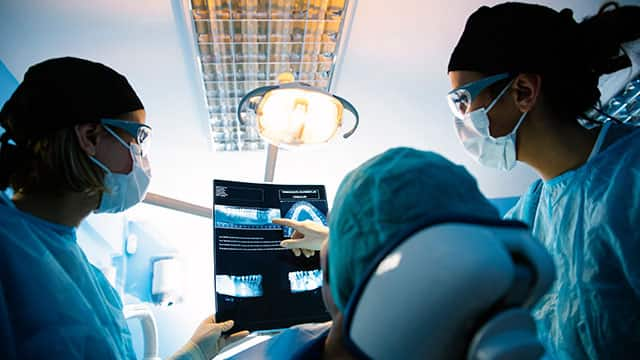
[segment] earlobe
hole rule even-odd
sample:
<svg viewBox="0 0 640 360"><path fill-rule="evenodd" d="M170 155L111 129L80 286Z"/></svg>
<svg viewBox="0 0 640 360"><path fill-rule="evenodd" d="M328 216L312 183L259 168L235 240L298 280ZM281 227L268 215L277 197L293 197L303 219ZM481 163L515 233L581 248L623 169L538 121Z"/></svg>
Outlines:
<svg viewBox="0 0 640 360"><path fill-rule="evenodd" d="M74 129L80 146L89 156L94 156L96 153L97 142L96 129L96 124L79 124L81 125L76 125Z"/></svg>

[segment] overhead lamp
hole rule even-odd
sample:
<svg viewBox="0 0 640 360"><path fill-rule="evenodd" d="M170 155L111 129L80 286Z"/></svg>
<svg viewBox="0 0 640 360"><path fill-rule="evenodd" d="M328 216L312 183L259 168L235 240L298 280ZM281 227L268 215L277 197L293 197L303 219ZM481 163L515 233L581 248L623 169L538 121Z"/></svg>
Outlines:
<svg viewBox="0 0 640 360"><path fill-rule="evenodd" d="M336 67L340 60L347 32L353 17L355 1L343 0L256 0L246 1L224 0L182 0L188 13L190 31L193 35L198 67L208 112L210 135L214 151L257 151L265 149L265 142L253 124L239 123L236 114L240 99L253 89L278 84L277 75L284 72L290 72L299 80L325 91L330 91Z"/></svg>
<svg viewBox="0 0 640 360"><path fill-rule="evenodd" d="M245 123L242 113L248 100L255 110L255 119L258 132L261 137L271 144L282 147L289 147L310 144L321 144L330 141L338 132L341 127L344 110L351 112L355 117L355 124L353 128L344 134L342 138L347 138L354 133L359 123L358 113L354 106L345 99L304 83L294 82L286 82L279 85L261 87L253 90L243 97L237 110L237 115L240 122Z"/></svg>
<svg viewBox="0 0 640 360"><path fill-rule="evenodd" d="M353 114L355 121L354 126L341 136L346 139L354 133L359 124L359 114L353 105L345 99L319 88L313 87L308 84L293 81L293 75L289 73L283 73L278 76L279 85L265 86L250 91L242 98L237 109L237 118L242 125L255 124L259 136L269 143L265 180L269 182L273 180L278 147L284 148L323 144L329 142L338 135L343 124L343 117L345 110ZM247 119L251 114L247 109L253 110L256 119Z"/></svg>

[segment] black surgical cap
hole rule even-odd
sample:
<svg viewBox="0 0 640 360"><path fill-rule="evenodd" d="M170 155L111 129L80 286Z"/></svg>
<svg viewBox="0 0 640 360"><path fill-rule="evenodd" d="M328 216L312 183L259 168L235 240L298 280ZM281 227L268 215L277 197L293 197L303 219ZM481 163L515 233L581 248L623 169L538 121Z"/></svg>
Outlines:
<svg viewBox="0 0 640 360"><path fill-rule="evenodd" d="M18 144L61 129L84 123L97 123L102 118L108 118L144 108L142 103L125 77L112 69L102 64L78 58L66 57L51 59L31 66L25 74L24 79L0 111L0 124L5 125L8 117L12 117L13 133L8 136Z"/></svg>
<svg viewBox="0 0 640 360"><path fill-rule="evenodd" d="M567 9L559 12L544 6L519 3L505 3L492 7L481 7L468 18L464 31L450 58L448 72L462 70L479 72L489 75L501 73L536 73L541 74L562 72L574 66L581 66L581 58L585 53L584 37L580 35L580 28L574 19L571 11Z"/></svg>

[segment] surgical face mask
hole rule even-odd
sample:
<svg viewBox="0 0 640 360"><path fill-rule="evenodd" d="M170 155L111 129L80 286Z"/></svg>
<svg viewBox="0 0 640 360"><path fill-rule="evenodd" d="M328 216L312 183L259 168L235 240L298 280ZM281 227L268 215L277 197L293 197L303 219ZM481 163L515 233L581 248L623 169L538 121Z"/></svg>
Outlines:
<svg viewBox="0 0 640 360"><path fill-rule="evenodd" d="M98 160L91 156L90 159L98 166L105 171L104 183L107 190L103 192L99 206L93 213L115 213L124 211L142 201L148 189L151 177L150 166L146 153L143 153L140 147L137 143L129 144L124 141L113 131L106 126L104 128L121 143L120 144L129 150L132 160L132 169L130 173L126 174L120 174L114 173Z"/></svg>
<svg viewBox="0 0 640 360"><path fill-rule="evenodd" d="M517 131L527 114L523 113L512 131L507 135L495 138L490 133L488 113L507 91L513 82L511 81L492 102L487 108L480 108L473 111L464 113L463 119L455 118L455 125L457 134L464 147L474 160L485 166L496 168L503 170L510 170L516 165L516 135Z"/></svg>

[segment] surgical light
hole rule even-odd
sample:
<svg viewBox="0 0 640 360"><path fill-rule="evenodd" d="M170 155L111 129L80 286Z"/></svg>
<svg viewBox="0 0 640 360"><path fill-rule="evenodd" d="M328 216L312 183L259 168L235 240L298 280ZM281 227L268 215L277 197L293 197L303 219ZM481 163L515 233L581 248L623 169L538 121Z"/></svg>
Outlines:
<svg viewBox="0 0 640 360"><path fill-rule="evenodd" d="M348 138L356 129L358 125L358 114L355 108L346 100L306 84L290 82L277 86L264 87L253 90L242 99L238 108L238 118L241 123L245 121L241 114L245 111L244 106L250 100L254 102L256 127L260 136L271 144L281 147L299 146L306 144L321 144L330 141L338 132L342 125L343 114L345 109L352 113L355 117L355 124L353 128L342 136Z"/></svg>
<svg viewBox="0 0 640 360"><path fill-rule="evenodd" d="M238 121L236 110L242 98L253 89L278 84L277 75L286 72L291 72L298 80L325 91L329 91L342 46L344 29L351 22L354 1L341 0L189 0L189 17L198 56L197 61L204 89L209 118L210 135L216 151L252 151L265 149L265 143L251 117L242 122ZM303 114L306 105L300 103L292 121L305 122L309 126L313 126ZM280 97L279 93L270 96Z"/></svg>
<svg viewBox="0 0 640 360"><path fill-rule="evenodd" d="M278 147L296 147L304 145L316 145L328 142L337 135L342 126L344 110L351 112L356 120L352 129L343 134L343 138L347 138L353 134L359 125L359 115L354 106L345 99L304 83L294 82L292 73L283 73L278 76L279 85L266 86L255 89L246 94L241 100L237 110L238 122L249 128L254 123L260 136L270 144L268 150L265 174L265 181L269 182L273 180Z"/></svg>

